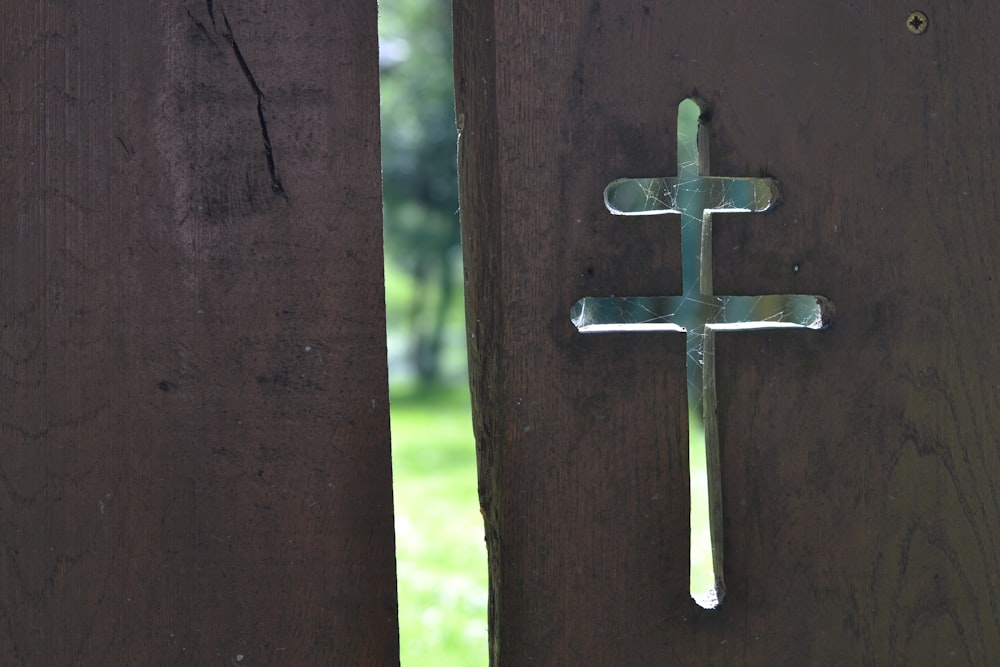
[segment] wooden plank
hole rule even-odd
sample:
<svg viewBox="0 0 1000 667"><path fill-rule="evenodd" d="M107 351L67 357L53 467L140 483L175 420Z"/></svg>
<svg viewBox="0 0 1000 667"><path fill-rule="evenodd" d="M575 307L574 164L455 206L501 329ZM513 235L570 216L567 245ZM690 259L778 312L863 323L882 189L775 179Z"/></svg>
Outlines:
<svg viewBox="0 0 1000 667"><path fill-rule="evenodd" d="M980 74L1000 67L1000 46L990 37L989 3L927 3L927 32L915 36L906 27L909 5L856 6L840 3L788 3L764 8L737 3L519 2L484 0L456 4L456 67L474 407L491 580L491 648L493 665L777 665L996 664L1000 659L1000 510L994 479L1000 471L997 330L1000 324L994 257L1000 252L998 172L1000 84ZM718 216L715 223L715 287L718 294L825 294L837 305L837 323L827 332L767 331L718 334L716 346L728 597L718 610L696 607L688 593L689 491L683 336L672 334L581 336L569 320L570 306L582 296L680 294L680 223L675 217L615 218L604 209L601 191L615 178L674 175L677 104L695 93L711 105L712 175L776 177L785 203L768 214Z"/></svg>
<svg viewBox="0 0 1000 667"><path fill-rule="evenodd" d="M0 63L0 128L4 149L0 175L5 201L0 228L0 630L0 661L5 665L261 665L398 664L382 272L378 124L376 3L119 2L63 3L3 3Z"/></svg>

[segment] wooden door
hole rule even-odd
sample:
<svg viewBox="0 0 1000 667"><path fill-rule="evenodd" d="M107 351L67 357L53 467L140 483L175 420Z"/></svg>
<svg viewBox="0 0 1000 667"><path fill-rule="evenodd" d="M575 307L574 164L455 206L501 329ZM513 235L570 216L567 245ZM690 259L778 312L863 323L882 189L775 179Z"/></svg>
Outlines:
<svg viewBox="0 0 1000 667"><path fill-rule="evenodd" d="M927 2L919 15L906 3L797 2L776 4L595 1L575 3L480 0L455 4L456 78L472 388L491 581L491 650L493 665L992 665L1000 662L1000 401L999 196L1000 115L999 54L989 2ZM604 188L615 179L677 175L677 108L689 96L704 100L711 175L776 179L784 201L766 213L714 215L714 286L716 294L757 295L793 293L824 295L836 306L836 320L826 331L776 330L722 332L716 337L715 362L726 598L716 610L698 607L689 594L689 459L684 336L667 332L582 335L571 320L572 307L581 297L678 295L683 290L680 216L617 217L603 203Z"/></svg>
<svg viewBox="0 0 1000 667"><path fill-rule="evenodd" d="M381 248L377 76L376 3L282 2L44 2L0 4L0 134L2 138L0 248L0 663L7 665L381 665L398 663Z"/></svg>

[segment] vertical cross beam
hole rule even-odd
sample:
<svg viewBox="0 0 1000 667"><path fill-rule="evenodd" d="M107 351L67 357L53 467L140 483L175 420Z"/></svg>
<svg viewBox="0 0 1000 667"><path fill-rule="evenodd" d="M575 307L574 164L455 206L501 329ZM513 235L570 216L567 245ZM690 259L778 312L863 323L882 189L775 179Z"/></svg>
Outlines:
<svg viewBox="0 0 1000 667"><path fill-rule="evenodd" d="M571 318L581 333L678 331L686 334L689 440L692 461L704 453L706 464L704 473L692 466L692 533L697 524L694 499L700 488L707 500L713 582L707 591L692 580L692 597L704 608L715 608L724 597L721 470L716 415L715 358L714 331L787 327L821 329L829 324L834 308L825 297L806 295L715 296L712 284L712 214L722 212L764 212L781 202L777 181L769 178L738 178L709 176L709 134L706 126L698 121L702 108L696 99L682 101L678 115L678 161L676 178L619 179L605 189L605 205L612 214L629 216L673 213L681 215L683 295L666 297L584 297L573 306ZM699 547L692 535L692 556Z"/></svg>

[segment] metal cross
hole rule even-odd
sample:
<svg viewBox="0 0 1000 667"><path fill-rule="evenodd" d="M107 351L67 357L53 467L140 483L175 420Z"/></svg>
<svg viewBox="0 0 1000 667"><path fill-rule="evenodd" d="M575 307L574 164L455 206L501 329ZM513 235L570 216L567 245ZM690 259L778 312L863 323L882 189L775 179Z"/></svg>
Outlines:
<svg viewBox="0 0 1000 667"><path fill-rule="evenodd" d="M794 327L820 330L829 324L834 308L825 297L808 295L715 296L712 287L711 234L712 214L723 212L762 212L774 208L781 200L777 181L770 178L737 178L709 176L708 127L700 122L701 105L695 99L682 101L678 115L678 175L674 178L619 179L606 186L605 205L612 214L632 216L673 213L681 215L683 295L662 297L584 297L573 306L571 318L581 333L674 331L686 333L689 426L689 444L692 460L704 453L706 465L702 480L692 475L692 499L699 485L706 490L713 573L711 590L697 589L692 577L692 596L702 607L715 608L722 600L725 590L723 575L721 472L716 415L715 358L714 331ZM698 546L692 538L692 555ZM697 524L692 515L692 529Z"/></svg>

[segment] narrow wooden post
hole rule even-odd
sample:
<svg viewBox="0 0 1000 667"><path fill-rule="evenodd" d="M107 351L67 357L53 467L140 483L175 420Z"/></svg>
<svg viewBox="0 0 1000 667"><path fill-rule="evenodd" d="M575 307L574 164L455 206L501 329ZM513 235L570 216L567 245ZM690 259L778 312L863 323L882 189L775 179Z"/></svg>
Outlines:
<svg viewBox="0 0 1000 667"><path fill-rule="evenodd" d="M491 650L494 665L770 665L995 664L1000 659L1000 511L994 479L1000 472L996 337L1000 316L994 257L1000 252L998 177L1000 84L974 74L1000 66L1000 46L988 36L992 7L985 1L924 11L916 23L908 8L851 9L797 2L763 10L724 3L521 3L503 0L455 3L456 68L472 387L491 580ZM783 204L764 214L729 214L715 218L711 253L715 295L822 294L837 304L836 324L812 335L766 330L716 333L714 349L726 599L717 610L702 609L689 597L689 486L685 346L681 337L631 331L591 337L577 331L570 310L584 298L683 295L682 246L674 221L657 215L623 221L606 210L602 195L610 182L676 173L676 106L688 96L706 101L711 115L711 173L780 181Z"/></svg>
<svg viewBox="0 0 1000 667"><path fill-rule="evenodd" d="M4 3L0 57L0 190L5 194L0 226L0 661L3 665L398 665L382 276L378 129L376 3L269 2L54 2Z"/></svg>

